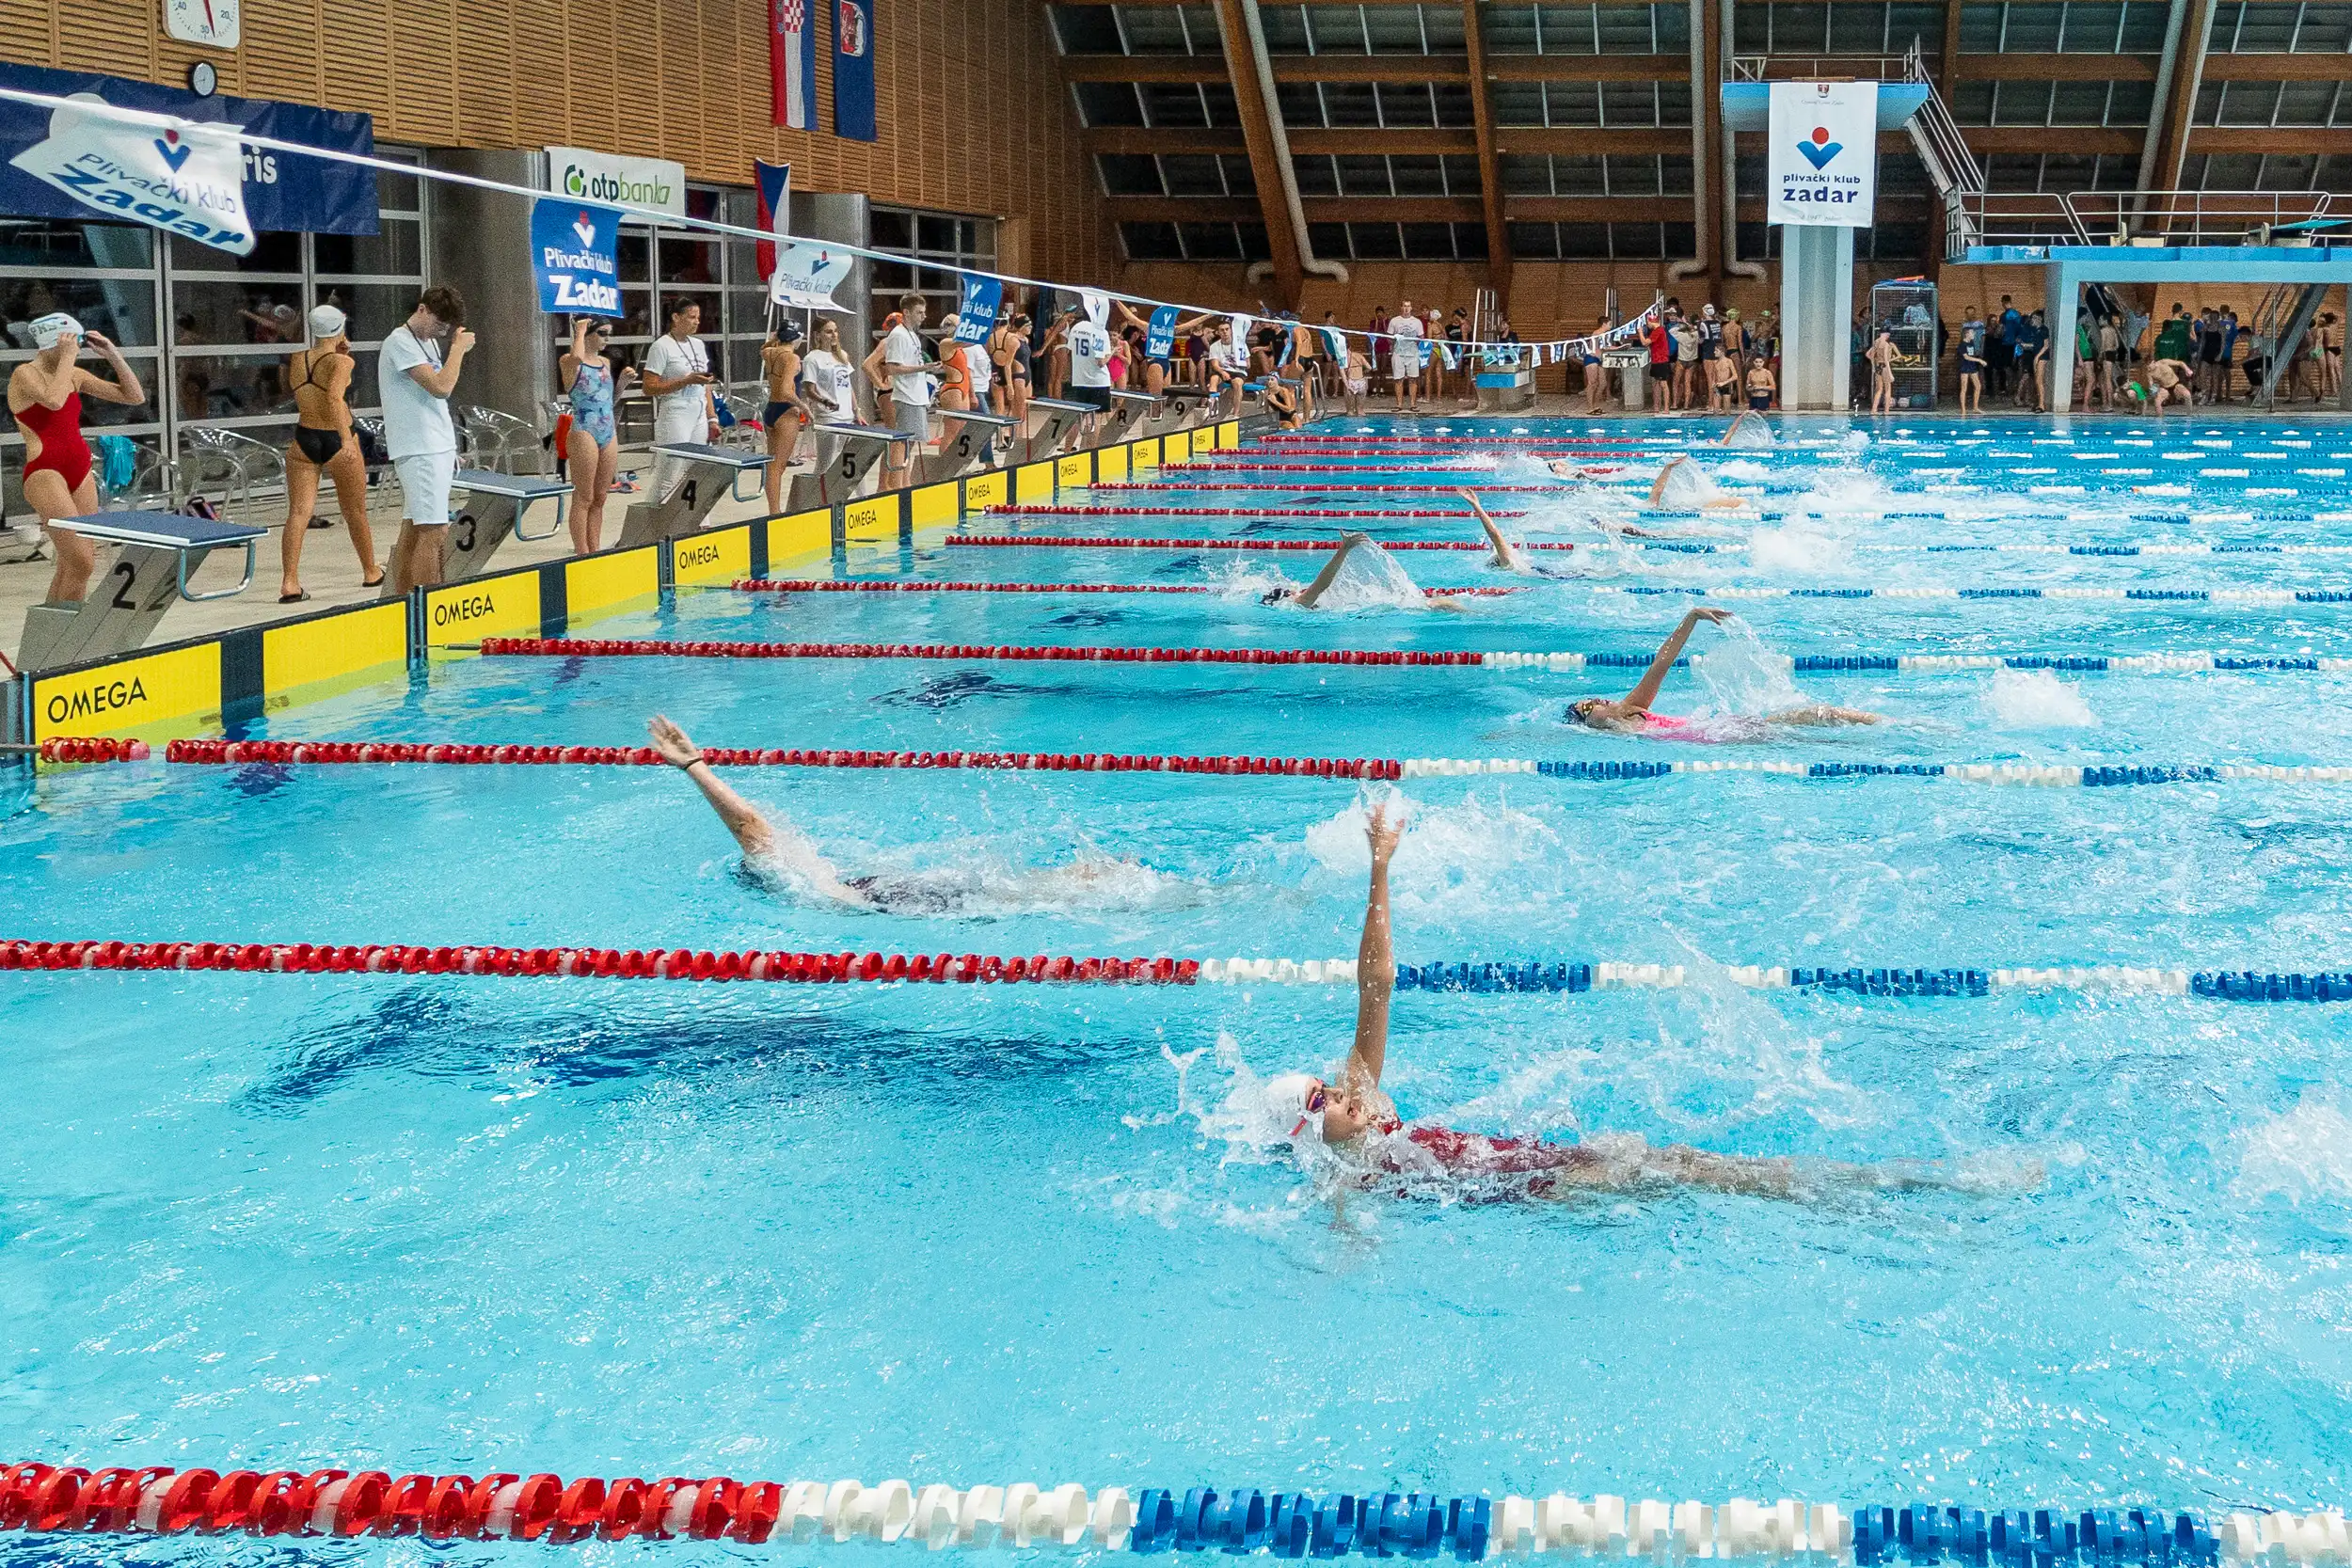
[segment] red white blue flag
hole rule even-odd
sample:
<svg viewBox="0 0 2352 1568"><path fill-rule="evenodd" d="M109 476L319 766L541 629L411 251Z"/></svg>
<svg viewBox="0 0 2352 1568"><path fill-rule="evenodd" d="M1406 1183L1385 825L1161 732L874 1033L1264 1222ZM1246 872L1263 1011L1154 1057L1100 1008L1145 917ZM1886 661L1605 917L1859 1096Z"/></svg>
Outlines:
<svg viewBox="0 0 2352 1568"><path fill-rule="evenodd" d="M755 182L757 201L757 227L764 231L780 236L786 234L791 166L755 160ZM773 242L762 241L755 244L755 264L762 279L772 278L776 270L777 246Z"/></svg>
<svg viewBox="0 0 2352 1568"><path fill-rule="evenodd" d="M816 30L808 0L769 0L771 29L771 116L773 125L806 131L816 129Z"/></svg>

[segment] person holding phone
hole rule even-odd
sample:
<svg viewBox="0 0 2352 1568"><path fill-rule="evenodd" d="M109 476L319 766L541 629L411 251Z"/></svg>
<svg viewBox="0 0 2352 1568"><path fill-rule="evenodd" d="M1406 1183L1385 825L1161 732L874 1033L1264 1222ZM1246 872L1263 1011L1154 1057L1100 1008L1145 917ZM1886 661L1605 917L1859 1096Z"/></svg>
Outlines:
<svg viewBox="0 0 2352 1568"><path fill-rule="evenodd" d="M680 295L670 303L667 331L648 348L642 378L644 390L655 400L654 443L716 442L720 429L711 388L714 383L707 350L696 336L701 321L699 303ZM683 480L687 464L681 459L663 455L657 460L651 498L656 504L669 500Z"/></svg>

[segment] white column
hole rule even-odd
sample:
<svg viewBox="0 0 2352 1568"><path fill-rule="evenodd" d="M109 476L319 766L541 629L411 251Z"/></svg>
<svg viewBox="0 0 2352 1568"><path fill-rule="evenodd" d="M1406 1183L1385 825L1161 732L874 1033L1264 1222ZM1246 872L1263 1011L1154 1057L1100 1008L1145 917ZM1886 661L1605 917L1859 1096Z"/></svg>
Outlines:
<svg viewBox="0 0 2352 1568"><path fill-rule="evenodd" d="M1789 225L1781 227L1782 403L1785 409L1844 412L1851 407L1851 339L1853 305L1853 230Z"/></svg>
<svg viewBox="0 0 2352 1568"><path fill-rule="evenodd" d="M2045 270L2045 316L2051 336L2049 357L2049 407L2054 414L2069 411L2075 353L2078 288L2065 264L2052 261Z"/></svg>

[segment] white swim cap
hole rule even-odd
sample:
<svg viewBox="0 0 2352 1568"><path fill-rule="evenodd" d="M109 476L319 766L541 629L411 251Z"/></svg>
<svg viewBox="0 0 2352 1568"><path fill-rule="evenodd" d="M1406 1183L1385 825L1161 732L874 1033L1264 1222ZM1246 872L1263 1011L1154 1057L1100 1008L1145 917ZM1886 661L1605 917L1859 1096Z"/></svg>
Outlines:
<svg viewBox="0 0 2352 1568"><path fill-rule="evenodd" d="M1296 1138L1320 1113L1311 1113L1308 1108L1309 1098L1318 1080L1310 1074L1298 1071L1279 1075L1263 1085L1266 1105L1277 1123L1289 1123L1286 1136Z"/></svg>
<svg viewBox="0 0 2352 1568"><path fill-rule="evenodd" d="M344 330L347 323L345 312L331 304L321 304L309 312L309 324L314 337L322 339L337 336Z"/></svg>
<svg viewBox="0 0 2352 1568"><path fill-rule="evenodd" d="M60 337L70 333L78 337L85 336L84 329L76 318L63 311L54 311L32 321L29 328L36 350L45 350L53 346Z"/></svg>

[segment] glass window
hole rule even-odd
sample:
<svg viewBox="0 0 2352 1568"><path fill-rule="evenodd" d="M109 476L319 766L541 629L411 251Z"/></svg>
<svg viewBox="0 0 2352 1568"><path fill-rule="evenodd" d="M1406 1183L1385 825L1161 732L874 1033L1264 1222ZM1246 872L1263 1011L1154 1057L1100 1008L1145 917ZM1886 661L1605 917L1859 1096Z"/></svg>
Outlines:
<svg viewBox="0 0 2352 1568"><path fill-rule="evenodd" d="M1395 156L1389 160L1396 195L1403 197L1429 197L1446 195L1443 160L1429 156Z"/></svg>
<svg viewBox="0 0 2352 1568"><path fill-rule="evenodd" d="M2294 50L2306 53L2342 53L2352 50L2352 5L2327 5L2312 4L2304 6L2301 22L2294 40Z"/></svg>
<svg viewBox="0 0 2352 1568"><path fill-rule="evenodd" d="M2057 51L2065 7L2052 4L2010 4L2007 8L2001 50L2006 53L2049 53Z"/></svg>
<svg viewBox="0 0 2352 1568"><path fill-rule="evenodd" d="M1183 260L1184 252L1173 224L1163 223L1123 222L1118 226L1123 251L1129 260L1139 261Z"/></svg>
<svg viewBox="0 0 2352 1568"><path fill-rule="evenodd" d="M1458 129L1472 129L1475 124L1475 112L1468 84L1453 83L1431 84L1437 123L1440 128Z"/></svg>
<svg viewBox="0 0 2352 1568"><path fill-rule="evenodd" d="M1601 124L1608 126L1654 126L1659 119L1654 84L1645 82L1610 82L1599 84Z"/></svg>
<svg viewBox="0 0 2352 1568"><path fill-rule="evenodd" d="M1762 55L1771 52L1769 8L1751 6L1736 8L1734 15L1734 53L1743 55Z"/></svg>
<svg viewBox="0 0 2352 1568"><path fill-rule="evenodd" d="M1996 86L1994 124L1998 125L2044 126L2048 125L2053 84L2049 82L2004 81Z"/></svg>
<svg viewBox="0 0 2352 1568"><path fill-rule="evenodd" d="M2293 46L2298 7L2293 4L2248 4L2242 8L2242 14L2233 50L2244 53L2285 52Z"/></svg>
<svg viewBox="0 0 2352 1568"><path fill-rule="evenodd" d="M1071 84L1081 124L1087 127L1136 127L1145 123L1136 87L1126 83L1078 82Z"/></svg>
<svg viewBox="0 0 2352 1568"><path fill-rule="evenodd" d="M1401 225L1403 247L1406 259L1420 261L1451 261L1454 259L1452 225L1445 223L1408 223Z"/></svg>
<svg viewBox="0 0 2352 1568"><path fill-rule="evenodd" d="M140 378L150 400L141 405L125 405L86 399L83 411L83 423L86 430L105 428L155 430L160 417L157 397L160 385L156 355L151 352L125 354L126 360ZM12 458L7 470L7 499L10 511L22 510L19 466ZM8 410L5 399L0 399L0 433L5 433L11 446L18 444L14 416ZM24 361L30 354L13 352L6 356L12 363Z"/></svg>
<svg viewBox="0 0 2352 1568"><path fill-rule="evenodd" d="M1221 197L1227 194L1220 163L1216 155L1161 154L1158 160L1162 178L1168 195L1179 197Z"/></svg>
<svg viewBox="0 0 2352 1568"><path fill-rule="evenodd" d="M1304 7L1294 5L1266 5L1260 8L1261 26L1270 54L1303 54L1309 52L1307 24Z"/></svg>
<svg viewBox="0 0 2352 1568"><path fill-rule="evenodd" d="M1388 159L1378 155L1344 155L1337 158L1342 194L1348 197L1388 197L1395 194L1391 182Z"/></svg>
<svg viewBox="0 0 2352 1568"><path fill-rule="evenodd" d="M1224 174L1227 191L1234 197L1257 195L1254 174L1247 154L1219 154L1219 159Z"/></svg>
<svg viewBox="0 0 2352 1568"><path fill-rule="evenodd" d="M2218 124L2247 126L2269 126L2279 104L2280 83L2234 80L2224 84L2218 106Z"/></svg>
<svg viewBox="0 0 2352 1568"><path fill-rule="evenodd" d="M1085 5L1053 5L1049 9L1058 47L1063 54L1117 54L1121 49L1116 23L1109 8Z"/></svg>
<svg viewBox="0 0 2352 1568"><path fill-rule="evenodd" d="M1231 223L1192 223L1177 225L1186 259L1200 261L1239 261L1244 259L1243 248L1234 225Z"/></svg>
<svg viewBox="0 0 2352 1568"><path fill-rule="evenodd" d="M1309 24L1313 54L1363 54L1369 53L1362 8L1355 6L1317 5L1308 8Z"/></svg>
<svg viewBox="0 0 2352 1568"><path fill-rule="evenodd" d="M1113 8L1118 29L1124 40L1125 52L1131 55L1187 55L1191 53L1181 16L1175 8L1139 6Z"/></svg>
<svg viewBox="0 0 2352 1568"><path fill-rule="evenodd" d="M1999 51L2004 8L1998 4L1964 4L1961 9L1960 49L1963 54L1990 54Z"/></svg>
<svg viewBox="0 0 2352 1568"><path fill-rule="evenodd" d="M1334 128L1374 127L1378 125L1378 102L1374 83L1324 83L1320 87L1327 124Z"/></svg>
<svg viewBox="0 0 2352 1568"><path fill-rule="evenodd" d="M321 275L339 276L388 275L421 276L423 269L421 224L414 220L388 219L381 221L379 235L362 236L321 234L313 237L314 270Z"/></svg>
<svg viewBox="0 0 2352 1568"><path fill-rule="evenodd" d="M1943 7L1933 4L1898 3L1886 7L1886 49L1900 52L1916 40L1931 57L1941 53L1943 30Z"/></svg>
<svg viewBox="0 0 2352 1568"><path fill-rule="evenodd" d="M1506 225L1506 237L1514 255L1521 259L1548 261L1556 260L1559 255L1559 242L1556 227L1549 223L1513 222Z"/></svg>
<svg viewBox="0 0 2352 1568"><path fill-rule="evenodd" d="M1323 127L1325 123L1321 96L1313 83L1278 83L1276 102L1287 128Z"/></svg>
<svg viewBox="0 0 2352 1568"><path fill-rule="evenodd" d="M1504 154L1499 160L1502 186L1505 196L1549 196L1552 194L1550 180L1550 159L1542 155Z"/></svg>
<svg viewBox="0 0 2352 1568"><path fill-rule="evenodd" d="M1375 85L1382 125L1396 127L1425 128L1437 124L1430 88L1427 84L1382 83Z"/></svg>
<svg viewBox="0 0 2352 1568"><path fill-rule="evenodd" d="M1613 154L1606 157L1605 167L1608 194L1614 196L1657 196L1661 194L1660 161L1656 155L1628 154Z"/></svg>
<svg viewBox="0 0 2352 1568"><path fill-rule="evenodd" d="M1840 0L1830 8L1830 47L1834 52L1879 53L1885 47L1887 10L1883 5Z"/></svg>
<svg viewBox="0 0 2352 1568"><path fill-rule="evenodd" d="M1691 83L1686 79L1677 81L1671 80L1659 82L1657 89L1657 124L1661 127L1688 128L1693 124Z"/></svg>
<svg viewBox="0 0 2352 1568"><path fill-rule="evenodd" d="M252 254L241 257L177 236L170 237L167 247L172 266L193 272L282 274L299 274L304 266L304 234L265 232L257 235Z"/></svg>
<svg viewBox="0 0 2352 1568"><path fill-rule="evenodd" d="M1688 8L1670 4L1652 6L1653 23L1658 52L1671 54L1687 52L1690 46Z"/></svg>
<svg viewBox="0 0 2352 1568"><path fill-rule="evenodd" d="M1589 155L1556 155L1551 159L1553 188L1561 196L1602 196L1608 194L1605 172L1606 161L1603 157Z"/></svg>
<svg viewBox="0 0 2352 1568"><path fill-rule="evenodd" d="M1348 225L1352 250L1355 257L1361 260L1403 260L1403 245L1396 225L1380 223L1352 223Z"/></svg>
<svg viewBox="0 0 2352 1568"><path fill-rule="evenodd" d="M1589 56L1597 53L1599 48L1596 21L1596 8L1590 4L1579 6L1545 6L1537 8L1543 53Z"/></svg>
<svg viewBox="0 0 2352 1568"><path fill-rule="evenodd" d="M2056 126L2099 126L2107 122L2108 84L2105 82L2059 82L2052 84L2049 124Z"/></svg>
<svg viewBox="0 0 2352 1568"><path fill-rule="evenodd" d="M1651 6L1603 6L1596 8L1595 20L1600 54L1649 54L1657 52Z"/></svg>
<svg viewBox="0 0 2352 1568"><path fill-rule="evenodd" d="M1414 6L1375 6L1362 8L1360 13L1372 53L1422 55L1428 52L1423 43L1421 8Z"/></svg>
<svg viewBox="0 0 2352 1568"><path fill-rule="evenodd" d="M92 268L149 270L154 266L152 239L156 231L145 227L37 217L0 217L0 266L38 268L54 273Z"/></svg>
<svg viewBox="0 0 2352 1568"><path fill-rule="evenodd" d="M2124 53L2155 54L2161 51L2169 21L2169 6L2158 0L2128 0L2118 48Z"/></svg>
<svg viewBox="0 0 2352 1568"><path fill-rule="evenodd" d="M1827 48L1829 21L1827 5L1774 4L1771 8L1772 48L1774 53L1819 52Z"/></svg>
<svg viewBox="0 0 2352 1568"><path fill-rule="evenodd" d="M1150 154L1098 153L1095 160L1104 194L1111 196L1156 196L1164 194L1156 160Z"/></svg>
<svg viewBox="0 0 2352 1568"><path fill-rule="evenodd" d="M1236 101L1230 86L1222 81L1200 84L1200 96L1209 126L1223 129L1240 129L1241 125Z"/></svg>
<svg viewBox="0 0 2352 1568"><path fill-rule="evenodd" d="M1448 154L1442 158L1448 193L1454 195L1477 195L1482 189L1482 178L1477 157L1473 154Z"/></svg>
<svg viewBox="0 0 2352 1568"><path fill-rule="evenodd" d="M1675 253L1669 252L1661 244L1661 226L1654 223L1613 223L1609 226L1613 254L1619 259L1657 260Z"/></svg>
<svg viewBox="0 0 2352 1568"><path fill-rule="evenodd" d="M2256 189L2267 191L2303 191L2312 189L2317 163L2315 154L2268 154L2262 159L2263 166Z"/></svg>
<svg viewBox="0 0 2352 1568"><path fill-rule="evenodd" d="M1467 47L1463 13L1459 8L1424 6L1420 8L1422 33L1431 53L1464 53Z"/></svg>
<svg viewBox="0 0 2352 1568"><path fill-rule="evenodd" d="M1539 52L1536 8L1533 6L1497 5L1481 7L1486 49L1498 54L1533 55Z"/></svg>
<svg viewBox="0 0 2352 1568"><path fill-rule="evenodd" d="M1557 240L1561 260L1605 260L1611 256L1611 226L1606 224L1562 223L1557 226Z"/></svg>
<svg viewBox="0 0 2352 1568"><path fill-rule="evenodd" d="M323 280L312 283L310 296L313 303L333 305L346 313L346 329L355 342L378 342L402 324L416 307L421 280L392 283L364 283Z"/></svg>
<svg viewBox="0 0 2352 1568"><path fill-rule="evenodd" d="M1208 120L1198 87L1188 84L1138 84L1136 90L1141 96L1147 123L1154 127L1206 127Z"/></svg>
<svg viewBox="0 0 2352 1568"><path fill-rule="evenodd" d="M100 332L125 348L155 346L155 283L151 274L133 277L78 276L62 268L46 276L26 276L11 268L0 273L0 323L6 323L7 343L0 348L24 351L8 357L13 361L33 350L29 323L55 310L67 310L90 330Z"/></svg>
<svg viewBox="0 0 2352 1568"><path fill-rule="evenodd" d="M1326 154L1294 154L1294 171L1301 195L1305 197L1332 198L1341 194L1335 159Z"/></svg>
<svg viewBox="0 0 2352 1568"><path fill-rule="evenodd" d="M1489 84L1490 109L1498 125L1508 127L1539 127L1545 125L1545 85L1539 83L1498 82Z"/></svg>
<svg viewBox="0 0 2352 1568"><path fill-rule="evenodd" d="M1950 111L1956 122L1963 126L1985 126L1991 124L1995 84L1990 81L1979 80L1963 80L1954 83Z"/></svg>

